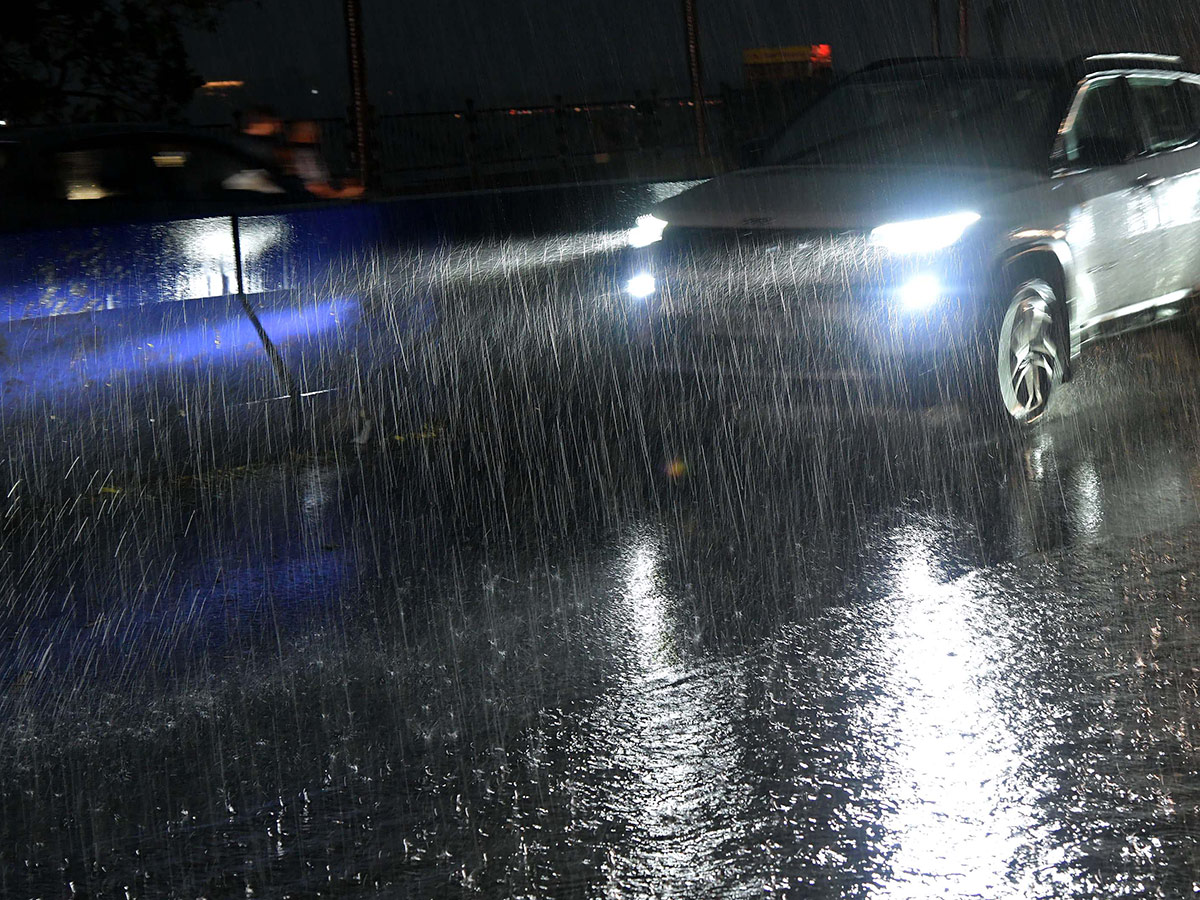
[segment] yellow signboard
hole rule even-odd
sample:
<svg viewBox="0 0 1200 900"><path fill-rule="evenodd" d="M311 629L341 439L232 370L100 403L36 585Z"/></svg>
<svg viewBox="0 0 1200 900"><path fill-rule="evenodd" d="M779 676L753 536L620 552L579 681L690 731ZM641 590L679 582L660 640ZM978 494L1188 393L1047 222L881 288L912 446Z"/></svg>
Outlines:
<svg viewBox="0 0 1200 900"><path fill-rule="evenodd" d="M812 57L812 48L809 44L784 47L768 47L743 49L743 64L748 65L771 65L785 63L808 63Z"/></svg>
<svg viewBox="0 0 1200 900"><path fill-rule="evenodd" d="M832 71L832 50L829 44L815 44L743 49L743 74L746 85L773 84L821 79L827 80Z"/></svg>

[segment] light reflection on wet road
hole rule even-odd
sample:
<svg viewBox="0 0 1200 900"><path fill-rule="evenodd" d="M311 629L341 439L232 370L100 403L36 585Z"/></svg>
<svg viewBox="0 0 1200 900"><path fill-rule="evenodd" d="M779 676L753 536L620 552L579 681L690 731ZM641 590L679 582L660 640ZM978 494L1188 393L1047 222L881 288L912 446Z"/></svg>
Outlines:
<svg viewBox="0 0 1200 900"><path fill-rule="evenodd" d="M1199 878L1195 738L1200 665L1192 584L1200 549L1197 436L1199 356L1190 335L1179 329L1118 339L1093 350L1060 415L1014 449L942 425L813 424L801 411L694 413L685 396L643 417L626 393L547 401L500 429L409 441L388 452L284 465L80 498L68 509L11 509L4 534L3 697L0 893L6 896L563 896L1182 897Z"/></svg>

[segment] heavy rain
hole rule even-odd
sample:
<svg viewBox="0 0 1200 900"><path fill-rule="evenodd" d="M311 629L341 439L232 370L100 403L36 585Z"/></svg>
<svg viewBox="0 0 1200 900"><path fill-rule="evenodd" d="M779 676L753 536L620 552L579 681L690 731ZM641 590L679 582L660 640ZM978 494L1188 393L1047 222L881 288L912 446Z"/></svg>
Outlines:
<svg viewBox="0 0 1200 900"><path fill-rule="evenodd" d="M645 17L672 29L671 59L626 65L625 53L653 54L646 36L527 0L464 21L465 48L413 49L426 68L406 82L375 30L421 24L376 2L304 3L305 22L274 2L167 3L151 31L132 2L110 26L35 0L16 28L0 100L0 898L451 897L1177 898L1200 892L1200 321L1192 304L1200 267L1200 14L1165 1L1138 15L1109 3L1069 13L1042 3L890 3L875 23L834 7L809 13L695 0ZM157 40L189 54L205 76L170 105L170 78L130 88L103 65L45 89L37 65L70 65L38 50L37 34L70 44L68 27L142 53ZM514 73L492 29L520 46L562 41L531 73ZM251 63L238 61L266 25L281 39ZM446 99L465 66L479 104ZM452 15L429 19L430 42L444 48ZM561 33L566 17L596 34Z"/></svg>

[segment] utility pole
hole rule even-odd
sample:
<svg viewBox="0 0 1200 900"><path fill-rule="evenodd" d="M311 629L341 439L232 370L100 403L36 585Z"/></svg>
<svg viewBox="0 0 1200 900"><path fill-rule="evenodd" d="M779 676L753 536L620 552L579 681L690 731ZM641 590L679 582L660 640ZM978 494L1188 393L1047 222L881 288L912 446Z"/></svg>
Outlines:
<svg viewBox="0 0 1200 900"><path fill-rule="evenodd" d="M931 0L930 13L932 55L936 57L941 55L941 35L940 4L939 0Z"/></svg>
<svg viewBox="0 0 1200 900"><path fill-rule="evenodd" d="M362 184L369 189L374 186L374 175L368 130L370 111L367 92L365 55L362 30L362 21L360 0L344 0L344 12L346 27L351 103L350 107L354 154Z"/></svg>
<svg viewBox="0 0 1200 900"><path fill-rule="evenodd" d="M968 0L959 0L959 25L958 44L959 56L962 58L967 58L969 54L969 33Z"/></svg>
<svg viewBox="0 0 1200 900"><path fill-rule="evenodd" d="M695 0L682 0L689 74L691 84L698 153L701 159L707 159L709 155L708 141L702 84L702 75L695 4Z"/></svg>

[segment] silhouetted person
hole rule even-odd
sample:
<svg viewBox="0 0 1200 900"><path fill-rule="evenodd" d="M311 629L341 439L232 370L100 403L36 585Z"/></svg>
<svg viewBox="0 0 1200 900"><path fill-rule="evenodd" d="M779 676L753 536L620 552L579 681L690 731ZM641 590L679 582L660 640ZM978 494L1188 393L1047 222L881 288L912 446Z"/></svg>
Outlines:
<svg viewBox="0 0 1200 900"><path fill-rule="evenodd" d="M267 168L277 171L285 167L287 148L285 142L282 121L270 107L258 106L247 110L242 127L242 146Z"/></svg>
<svg viewBox="0 0 1200 900"><path fill-rule="evenodd" d="M320 130L318 124L310 120L302 120L293 123L289 130L289 145L287 149L287 171L301 181L305 189L317 197L328 199L350 199L360 197L364 190L362 185L354 181L347 181L339 187L335 186L320 151Z"/></svg>

